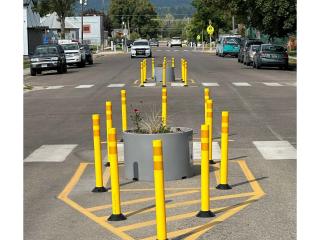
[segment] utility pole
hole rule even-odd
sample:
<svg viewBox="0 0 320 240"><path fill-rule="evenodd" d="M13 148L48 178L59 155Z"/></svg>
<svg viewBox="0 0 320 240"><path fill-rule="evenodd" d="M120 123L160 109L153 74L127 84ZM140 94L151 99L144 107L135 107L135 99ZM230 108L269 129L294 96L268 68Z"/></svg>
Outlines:
<svg viewBox="0 0 320 240"><path fill-rule="evenodd" d="M232 18L232 32L235 33L234 30L235 32L235 19L233 15Z"/></svg>
<svg viewBox="0 0 320 240"><path fill-rule="evenodd" d="M81 8L81 42L83 45L83 13L84 5L87 5L87 0L80 0Z"/></svg>

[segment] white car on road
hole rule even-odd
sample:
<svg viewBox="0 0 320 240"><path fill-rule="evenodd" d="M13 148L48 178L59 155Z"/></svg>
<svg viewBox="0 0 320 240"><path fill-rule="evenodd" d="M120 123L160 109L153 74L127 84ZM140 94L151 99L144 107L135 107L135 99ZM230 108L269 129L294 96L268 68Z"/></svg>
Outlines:
<svg viewBox="0 0 320 240"><path fill-rule="evenodd" d="M139 39L135 41L134 41L131 47L131 58L140 56L145 57L152 57L151 46L150 48L149 41L145 39Z"/></svg>
<svg viewBox="0 0 320 240"><path fill-rule="evenodd" d="M170 47L177 46L183 47L182 46L182 42L180 37L172 37L170 43Z"/></svg>
<svg viewBox="0 0 320 240"><path fill-rule="evenodd" d="M63 48L65 53L67 65L76 65L79 67L85 67L86 58L85 53L84 47L83 47L77 42L75 42L71 40L60 40L59 43Z"/></svg>

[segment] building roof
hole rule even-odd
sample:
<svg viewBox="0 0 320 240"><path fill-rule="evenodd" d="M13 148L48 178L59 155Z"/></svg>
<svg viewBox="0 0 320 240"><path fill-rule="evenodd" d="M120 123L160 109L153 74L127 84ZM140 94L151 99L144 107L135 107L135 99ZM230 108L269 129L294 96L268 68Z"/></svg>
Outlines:
<svg viewBox="0 0 320 240"><path fill-rule="evenodd" d="M53 13L48 15L42 18L41 19L41 25L44 26L48 26L49 29L61 29L61 24L59 20L58 22L58 16L55 12ZM68 29L78 29L80 28L71 23L66 19L65 22L65 28Z"/></svg>

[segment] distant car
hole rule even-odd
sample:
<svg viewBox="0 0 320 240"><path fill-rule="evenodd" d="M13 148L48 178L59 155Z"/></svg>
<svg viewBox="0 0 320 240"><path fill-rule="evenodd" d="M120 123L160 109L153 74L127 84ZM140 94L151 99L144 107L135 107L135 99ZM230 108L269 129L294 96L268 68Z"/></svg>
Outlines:
<svg viewBox="0 0 320 240"><path fill-rule="evenodd" d="M243 63L245 54L245 53L250 50L249 49L251 45L259 45L264 44L262 43L264 42L259 39L243 39L241 43L239 52L238 57L238 62Z"/></svg>
<svg viewBox="0 0 320 240"><path fill-rule="evenodd" d="M182 47L182 42L180 37L172 37L169 44L171 48L172 47L174 46L178 46Z"/></svg>
<svg viewBox="0 0 320 240"><path fill-rule="evenodd" d="M145 39L141 39L134 41L132 46L131 49L131 58L138 57L138 56L145 57L152 57L152 53L151 48L149 44L149 41Z"/></svg>
<svg viewBox="0 0 320 240"><path fill-rule="evenodd" d="M41 71L53 70L57 70L58 73L65 73L67 72L67 68L66 57L64 51L64 50L61 45L55 44L51 44L47 45L41 45L37 46L34 53L30 59L31 64L30 65L30 73L33 77L37 74L41 74L43 72Z"/></svg>
<svg viewBox="0 0 320 240"><path fill-rule="evenodd" d="M260 45L251 45L249 49L249 51L246 51L244 57L244 62L243 60L244 65L250 66L252 64L254 56L256 52L259 48Z"/></svg>
<svg viewBox="0 0 320 240"><path fill-rule="evenodd" d="M240 42L241 42L239 37L231 36L221 36L220 38L219 36L218 43L216 49L216 54L219 56L224 57L225 55L229 55L237 57L240 49Z"/></svg>
<svg viewBox="0 0 320 240"><path fill-rule="evenodd" d="M156 39L153 39L149 40L149 45L151 46L155 46L159 47L159 41Z"/></svg>
<svg viewBox="0 0 320 240"><path fill-rule="evenodd" d="M85 52L85 56L86 62L90 65L94 64L93 63L93 59L92 50L94 49L90 48L90 46L86 44L80 46L83 47Z"/></svg>
<svg viewBox="0 0 320 240"><path fill-rule="evenodd" d="M282 69L288 69L288 55L285 48L281 46L270 44L262 44L258 49L255 55L254 54L253 64L253 68L257 68L258 69L264 66L280 67Z"/></svg>
<svg viewBox="0 0 320 240"><path fill-rule="evenodd" d="M84 47L80 47L82 46L77 42L71 42L73 41L64 43L66 42L61 43L66 55L66 60L68 65L76 65L79 67L85 67L86 57Z"/></svg>

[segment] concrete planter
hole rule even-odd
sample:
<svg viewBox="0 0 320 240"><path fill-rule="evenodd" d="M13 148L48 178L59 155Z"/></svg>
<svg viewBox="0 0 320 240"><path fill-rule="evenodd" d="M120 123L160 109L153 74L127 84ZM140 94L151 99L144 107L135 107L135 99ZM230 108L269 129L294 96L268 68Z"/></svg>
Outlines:
<svg viewBox="0 0 320 240"><path fill-rule="evenodd" d="M164 175L166 180L175 180L193 176L193 161L192 157L193 141L192 142L193 134L193 129L183 127L179 128L170 128L175 132L171 133L151 134L142 134L130 132L123 132L124 148L125 172L126 179L136 179L146 181L154 181L153 170L153 155L152 140L161 139L163 146Z"/></svg>
<svg viewBox="0 0 320 240"><path fill-rule="evenodd" d="M175 73L174 68L172 68L171 66L166 68L166 78L167 82L174 82L175 80ZM155 67L155 81L158 82L162 82L162 67Z"/></svg>

